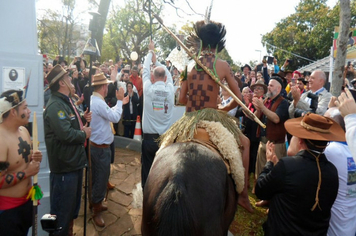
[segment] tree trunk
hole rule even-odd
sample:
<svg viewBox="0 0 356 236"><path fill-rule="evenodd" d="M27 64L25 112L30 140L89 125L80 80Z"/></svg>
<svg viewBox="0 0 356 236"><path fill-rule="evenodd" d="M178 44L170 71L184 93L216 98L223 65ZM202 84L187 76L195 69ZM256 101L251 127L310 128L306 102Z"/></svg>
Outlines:
<svg viewBox="0 0 356 236"><path fill-rule="evenodd" d="M350 0L340 0L340 11L339 36L337 42L337 51L336 58L333 70L332 83L331 92L333 96L339 96L341 93L341 88L344 83L343 77L343 73L345 68L346 55L347 51L347 44L348 36L351 20Z"/></svg>

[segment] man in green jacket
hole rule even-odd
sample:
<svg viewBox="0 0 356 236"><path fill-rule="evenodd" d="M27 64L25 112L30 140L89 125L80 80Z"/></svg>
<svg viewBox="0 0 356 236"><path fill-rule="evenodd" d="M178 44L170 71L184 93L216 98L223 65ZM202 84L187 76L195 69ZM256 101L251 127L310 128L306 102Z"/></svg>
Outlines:
<svg viewBox="0 0 356 236"><path fill-rule="evenodd" d="M50 201L51 205L50 213L57 216L58 222L58 226L63 228L57 235L72 235L73 224L73 220L77 218L80 206L83 170L87 162L85 150L86 140L91 136L91 128L83 125L80 116L71 99L71 90L72 86L71 79L66 71L59 65L57 65L48 73L47 78L51 91L51 95L43 115L44 120L45 140L48 156L50 171ZM90 123L91 114L86 111L85 117Z"/></svg>

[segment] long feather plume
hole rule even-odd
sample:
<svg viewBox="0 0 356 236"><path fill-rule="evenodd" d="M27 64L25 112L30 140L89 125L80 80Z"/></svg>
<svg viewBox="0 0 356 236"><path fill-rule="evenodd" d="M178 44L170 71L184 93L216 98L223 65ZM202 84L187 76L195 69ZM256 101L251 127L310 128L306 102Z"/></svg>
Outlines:
<svg viewBox="0 0 356 236"><path fill-rule="evenodd" d="M205 18L205 24L209 24L210 22L212 8L213 4L213 0L211 0L211 2L210 7L206 9Z"/></svg>

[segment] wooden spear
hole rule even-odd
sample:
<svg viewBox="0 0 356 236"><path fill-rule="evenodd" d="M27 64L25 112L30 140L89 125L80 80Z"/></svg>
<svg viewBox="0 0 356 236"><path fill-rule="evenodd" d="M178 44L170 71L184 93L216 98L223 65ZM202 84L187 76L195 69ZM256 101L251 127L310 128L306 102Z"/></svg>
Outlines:
<svg viewBox="0 0 356 236"><path fill-rule="evenodd" d="M37 223L38 207L38 200L40 200L41 199L43 195L41 190L39 186L38 185L38 174L36 174L33 178L33 186L30 192L33 203L33 210L32 229L32 236L37 236L37 229L38 221ZM38 135L37 120L36 113L35 111L33 115L32 134L32 138L33 136L32 142L33 148L33 152L38 151Z"/></svg>

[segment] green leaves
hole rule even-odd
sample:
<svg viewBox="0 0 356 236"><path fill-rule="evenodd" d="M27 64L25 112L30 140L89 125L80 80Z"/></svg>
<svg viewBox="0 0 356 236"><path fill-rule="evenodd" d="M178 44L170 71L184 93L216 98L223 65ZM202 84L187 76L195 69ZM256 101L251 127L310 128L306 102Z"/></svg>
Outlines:
<svg viewBox="0 0 356 236"><path fill-rule="evenodd" d="M330 48L332 45L334 27L339 25L339 13L340 9L338 4L331 10L326 4L326 0L302 0L296 8L296 12L278 23L272 31L264 35L262 39L262 43L268 43L274 45L281 49L274 48L267 44L267 51L277 57L280 63L284 62L287 57L293 59L293 63L289 69L297 69L297 68L310 63L310 61L297 57L281 50L282 49L313 60L317 60L325 57L330 54ZM352 1L351 8L352 15L355 15L356 11L355 1ZM355 18L351 24L351 25L355 25Z"/></svg>

